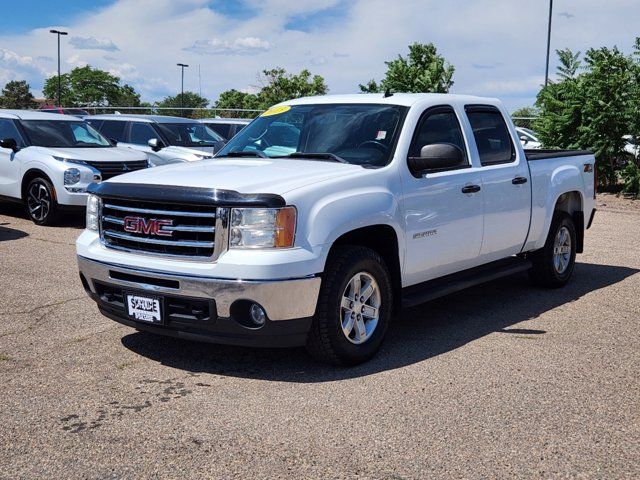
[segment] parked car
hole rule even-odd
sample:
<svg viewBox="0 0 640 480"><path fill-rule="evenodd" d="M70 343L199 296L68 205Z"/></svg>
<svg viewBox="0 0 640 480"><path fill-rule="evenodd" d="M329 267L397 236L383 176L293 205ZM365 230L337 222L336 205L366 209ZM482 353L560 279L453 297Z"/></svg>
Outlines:
<svg viewBox="0 0 640 480"><path fill-rule="evenodd" d="M231 118L207 118L199 120L217 133L227 141L231 139L247 125L251 122L251 119Z"/></svg>
<svg viewBox="0 0 640 480"><path fill-rule="evenodd" d="M152 115L106 114L86 117L86 121L108 138L116 142L121 146L142 151L148 154L151 163L155 166L173 163L189 162L212 158L214 154L224 145L225 140L213 130L195 120L178 117Z"/></svg>
<svg viewBox="0 0 640 480"><path fill-rule="evenodd" d="M121 173L143 169L149 166L146 154L115 147L87 123L70 116L24 110L0 110L0 199L25 203L31 221L40 225L51 225L63 209L84 208L87 201L86 191L88 186L113 177Z"/></svg>
<svg viewBox="0 0 640 480"><path fill-rule="evenodd" d="M105 316L140 330L194 340L269 347L305 345L317 359L347 366L372 358L384 339L393 312L495 278L528 270L535 283L552 288L565 286L573 272L576 253L582 253L585 228L589 228L595 212L594 155L581 151L524 151L506 109L497 100L468 96L424 94L362 94L302 98L270 108L228 143L213 160L190 166L174 165L124 175L93 187L88 201L87 228L76 241L82 284Z"/></svg>
<svg viewBox="0 0 640 480"><path fill-rule="evenodd" d="M624 135L623 138L625 142L624 151L631 155L636 159L640 158L640 144L637 138L631 135Z"/></svg>
<svg viewBox="0 0 640 480"><path fill-rule="evenodd" d="M542 148L542 144L538 138L537 134L532 130L527 128L521 127L516 127L517 134L520 141L524 149L538 149Z"/></svg>
<svg viewBox="0 0 640 480"><path fill-rule="evenodd" d="M69 108L47 105L40 107L41 112L62 114L67 115L71 115L83 118L89 115L88 111L78 108Z"/></svg>

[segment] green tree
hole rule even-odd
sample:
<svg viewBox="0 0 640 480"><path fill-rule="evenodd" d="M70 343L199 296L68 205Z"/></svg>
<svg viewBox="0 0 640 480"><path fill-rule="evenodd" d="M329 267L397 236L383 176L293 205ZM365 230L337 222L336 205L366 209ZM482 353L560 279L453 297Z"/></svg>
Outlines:
<svg viewBox="0 0 640 480"><path fill-rule="evenodd" d="M17 81L14 80L7 83L2 90L0 97L0 107L4 108L19 109L24 109L33 108L35 105L34 98L30 91L30 86L25 80Z"/></svg>
<svg viewBox="0 0 640 480"><path fill-rule="evenodd" d="M399 54L397 59L385 62L387 69L384 79L378 82L372 79L366 85L360 84L359 86L362 92L370 93L383 92L387 90L394 92L405 92L420 93L424 92L447 93L453 84L454 67L448 63L442 55L438 54L435 46L431 43L425 44L415 43L409 46L409 53L406 58Z"/></svg>
<svg viewBox="0 0 640 480"><path fill-rule="evenodd" d="M617 183L617 168L627 159L623 151L624 143L623 136L629 134L639 136L637 116L640 101L635 93L639 91L640 67L638 60L639 48L633 57L625 55L615 47L611 49L603 47L598 49L589 49L585 55L583 69L578 55L567 49L557 51L560 63L557 82L551 82L538 93L536 105L541 111L534 125L544 145L549 148L571 148L592 150L596 157L600 185L611 186ZM636 40L637 48L640 43Z"/></svg>
<svg viewBox="0 0 640 480"><path fill-rule="evenodd" d="M182 94L178 94L174 96L167 96L161 101L156 103L156 107L169 108L176 108L176 110L162 110L159 112L163 115L169 115L190 117L194 117L196 113L194 110L180 110L177 108L187 108L191 109L200 108L206 108L210 102L207 99L194 92L187 91Z"/></svg>
<svg viewBox="0 0 640 480"><path fill-rule="evenodd" d="M264 70L260 79L262 86L256 94L241 92L234 89L223 92L216 103L214 108L221 109L253 109L264 110L275 104L288 100L305 96L322 95L327 94L328 88L323 77L319 75L314 75L306 69L297 74L288 74L284 68L277 67L269 70ZM234 116L254 117L256 113L248 112L242 113L238 112L230 114Z"/></svg>
<svg viewBox="0 0 640 480"><path fill-rule="evenodd" d="M65 106L136 106L140 104L140 95L128 84L120 85L120 78L105 71L86 66L75 68L68 73L61 75L61 103ZM43 92L47 98L57 98L57 76L52 76L45 81Z"/></svg>

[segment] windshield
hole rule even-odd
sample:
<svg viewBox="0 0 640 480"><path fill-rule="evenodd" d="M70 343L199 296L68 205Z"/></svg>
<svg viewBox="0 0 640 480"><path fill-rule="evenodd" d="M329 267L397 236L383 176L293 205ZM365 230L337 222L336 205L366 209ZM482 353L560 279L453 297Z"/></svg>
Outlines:
<svg viewBox="0 0 640 480"><path fill-rule="evenodd" d="M169 145L178 146L215 146L216 143L224 140L221 136L204 124L203 123L158 123L157 125L168 140Z"/></svg>
<svg viewBox="0 0 640 480"><path fill-rule="evenodd" d="M218 158L237 152L254 152L258 155L274 158L288 156L294 153L313 154L330 154L352 164L374 166L384 166L390 161L397 137L401 129L401 125L408 108L394 105L366 104L319 104L315 105L282 106L273 108L264 113L233 138L219 153Z"/></svg>
<svg viewBox="0 0 640 480"><path fill-rule="evenodd" d="M69 121L23 120L21 123L32 145L46 147L79 148L88 148L111 147L110 142L88 124L81 121Z"/></svg>

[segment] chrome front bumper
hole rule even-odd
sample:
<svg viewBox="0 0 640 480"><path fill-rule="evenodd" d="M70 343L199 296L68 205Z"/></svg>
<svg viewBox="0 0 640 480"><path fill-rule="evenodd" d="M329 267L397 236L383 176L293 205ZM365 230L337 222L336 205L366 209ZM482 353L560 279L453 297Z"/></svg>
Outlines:
<svg viewBox="0 0 640 480"><path fill-rule="evenodd" d="M129 288L135 290L152 292L157 295L166 295L215 300L217 316L227 318L231 316L231 306L237 301L241 300L259 303L265 310L269 320L273 322L312 317L315 312L321 281L320 277L314 276L292 279L266 281L246 280L233 280L207 277L178 275L144 270L113 264L102 263L78 256L79 269L92 293L96 294L94 281Z"/></svg>

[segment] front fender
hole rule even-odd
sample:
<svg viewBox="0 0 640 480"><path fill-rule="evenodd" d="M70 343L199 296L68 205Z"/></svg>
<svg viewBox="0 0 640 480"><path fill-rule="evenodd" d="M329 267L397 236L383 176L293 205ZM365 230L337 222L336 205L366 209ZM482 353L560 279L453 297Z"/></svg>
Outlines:
<svg viewBox="0 0 640 480"><path fill-rule="evenodd" d="M398 245L404 245L404 231L399 222L401 217L397 198L390 192L382 188L368 187L349 191L346 195L344 191L327 195L315 202L306 216L304 231L308 232L305 239L308 247L314 249L320 246L324 257L322 261L324 262L333 243L344 234L363 227L378 225L384 225L391 226L396 233L398 240Z"/></svg>

